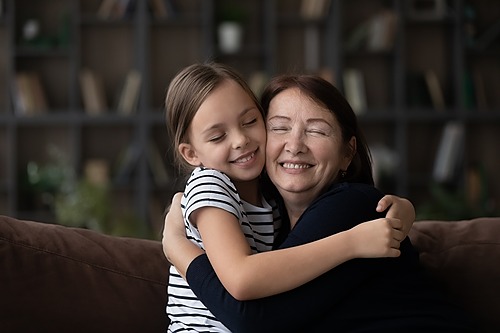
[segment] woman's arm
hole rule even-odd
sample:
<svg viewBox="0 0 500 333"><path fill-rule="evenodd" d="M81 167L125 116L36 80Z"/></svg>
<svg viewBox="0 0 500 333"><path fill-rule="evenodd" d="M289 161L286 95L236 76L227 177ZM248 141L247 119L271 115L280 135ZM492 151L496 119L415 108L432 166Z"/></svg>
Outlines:
<svg viewBox="0 0 500 333"><path fill-rule="evenodd" d="M237 222L231 223L227 220L228 214L218 208L200 209L196 217L197 223L210 259L219 277L230 293L238 299L250 299L268 296L292 289L307 282L342 263L353 258L366 257L395 256L399 255L399 240L403 237L397 229L402 228L398 219L381 219L361 224L350 230L304 245L283 250L252 255ZM189 264L194 258L202 253L200 249L186 239L179 206L180 196L175 196L171 209L165 220L163 245L166 256L184 277ZM391 208L398 206L398 201L391 198L388 203L394 203Z"/></svg>

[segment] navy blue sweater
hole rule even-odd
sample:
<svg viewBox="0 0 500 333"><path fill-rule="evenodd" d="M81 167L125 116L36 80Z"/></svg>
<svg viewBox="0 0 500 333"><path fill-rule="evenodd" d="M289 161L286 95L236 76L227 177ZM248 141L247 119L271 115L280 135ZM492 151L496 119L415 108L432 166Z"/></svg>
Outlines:
<svg viewBox="0 0 500 333"><path fill-rule="evenodd" d="M206 255L198 256L188 268L187 279L193 291L215 316L233 332L438 332L472 332L462 314L444 299L441 294L425 277L419 266L417 253L408 238L401 243L401 256L397 258L357 259L344 263L305 285L278 295L250 301L237 301L225 290L210 264ZM329 191L313 202L278 247L285 248L307 243L351 228L357 224L385 216L374 210L382 194L371 185L342 183L332 186Z"/></svg>

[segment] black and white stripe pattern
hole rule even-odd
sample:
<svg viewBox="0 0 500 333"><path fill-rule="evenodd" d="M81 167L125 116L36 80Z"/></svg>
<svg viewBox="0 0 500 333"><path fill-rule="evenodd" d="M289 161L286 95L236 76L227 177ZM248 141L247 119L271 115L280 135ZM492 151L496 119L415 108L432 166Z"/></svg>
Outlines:
<svg viewBox="0 0 500 333"><path fill-rule="evenodd" d="M271 205L263 199L263 207L257 207L241 200L239 195L234 185L226 175L216 170L203 168L196 168L191 175L187 183L181 204L188 238L203 249L203 244L199 232L187 219L196 209L209 206L224 209L237 217L243 232L251 248L254 253L267 251L271 250L277 232L280 226L279 214L276 204ZM202 332L230 332L227 328L214 317L208 309L198 300L185 281L172 265L170 272L167 312L171 322L168 332L183 332L187 331Z"/></svg>

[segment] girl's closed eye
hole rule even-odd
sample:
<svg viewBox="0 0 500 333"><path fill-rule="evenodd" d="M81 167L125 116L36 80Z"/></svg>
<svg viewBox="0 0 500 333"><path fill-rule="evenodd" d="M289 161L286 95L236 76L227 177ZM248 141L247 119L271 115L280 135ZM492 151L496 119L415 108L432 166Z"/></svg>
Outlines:
<svg viewBox="0 0 500 333"><path fill-rule="evenodd" d="M252 118L252 119L243 123L244 128L246 126L250 126L256 123L257 123L257 118Z"/></svg>
<svg viewBox="0 0 500 333"><path fill-rule="evenodd" d="M214 135L208 138L208 142L211 142L216 143L221 141L225 138L226 134L224 133L219 133L221 134Z"/></svg>

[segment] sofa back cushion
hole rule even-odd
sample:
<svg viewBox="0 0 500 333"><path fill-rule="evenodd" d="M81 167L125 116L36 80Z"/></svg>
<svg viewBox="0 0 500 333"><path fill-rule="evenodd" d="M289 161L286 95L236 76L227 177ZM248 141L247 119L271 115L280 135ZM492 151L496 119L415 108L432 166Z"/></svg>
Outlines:
<svg viewBox="0 0 500 333"><path fill-rule="evenodd" d="M409 235L412 242L419 251L421 263L441 284L453 300L465 309L485 332L500 332L500 218L479 218L465 221L416 221Z"/></svg>
<svg viewBox="0 0 500 333"><path fill-rule="evenodd" d="M165 313L166 299L166 287L168 279L168 263L163 255L160 242L150 240L114 237L87 230L27 221L22 221L0 215L0 327L6 332L166 332L167 318Z"/></svg>

